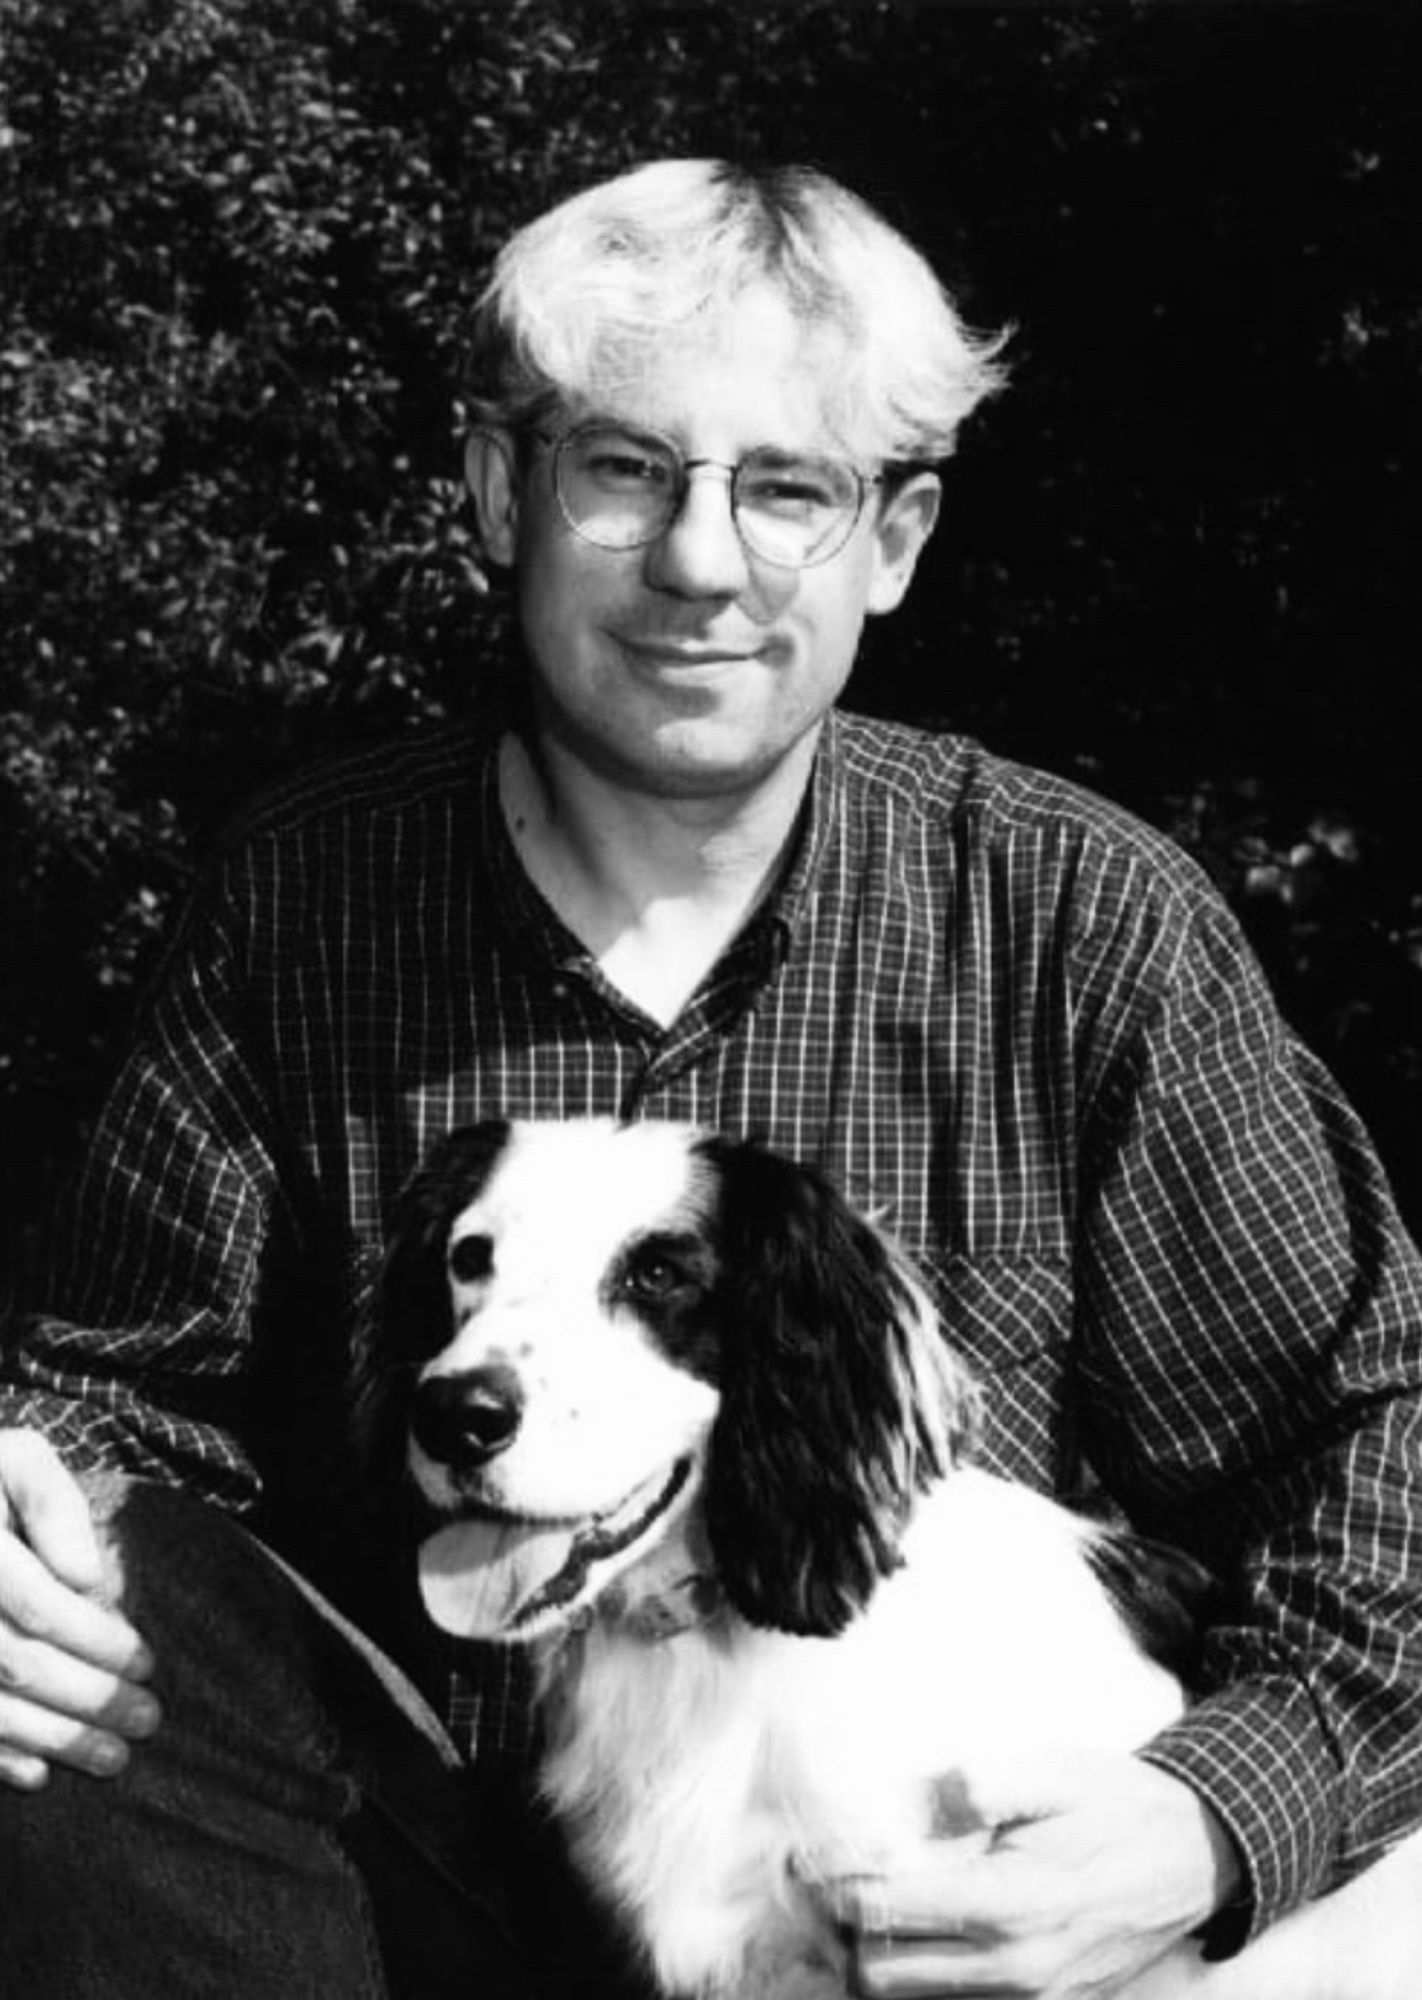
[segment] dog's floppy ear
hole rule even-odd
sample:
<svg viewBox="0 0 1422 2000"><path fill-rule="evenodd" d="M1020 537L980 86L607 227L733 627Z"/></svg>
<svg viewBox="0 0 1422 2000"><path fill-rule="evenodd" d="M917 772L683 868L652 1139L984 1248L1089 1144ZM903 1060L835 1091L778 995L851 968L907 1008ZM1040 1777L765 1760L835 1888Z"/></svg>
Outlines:
<svg viewBox="0 0 1422 2000"><path fill-rule="evenodd" d="M436 1354L453 1336L450 1289L446 1266L447 1237L455 1219L481 1189L510 1136L508 1120L492 1119L455 1129L439 1141L397 1194L388 1225L386 1255L379 1277L371 1323L363 1327L353 1358L351 1396L357 1446L368 1458L378 1453L387 1410L386 1386L407 1376L412 1366Z"/></svg>
<svg viewBox="0 0 1422 2000"><path fill-rule="evenodd" d="M434 1148L402 1188L394 1205L387 1237L387 1250L380 1283L379 1316L390 1354L425 1359L445 1344L453 1332L446 1258L448 1236L455 1219L481 1191L497 1158L507 1145L510 1129L507 1119L491 1119L452 1130Z"/></svg>
<svg viewBox="0 0 1422 2000"><path fill-rule="evenodd" d="M972 1386L947 1353L926 1295L901 1256L819 1173L754 1145L710 1138L702 1152L721 1182L717 1227L721 1269L715 1310L722 1346L721 1405L709 1449L705 1504L707 1529L722 1589L738 1611L756 1625L827 1637L843 1628L898 1563L898 1541L916 1492L947 1471L972 1421Z"/></svg>

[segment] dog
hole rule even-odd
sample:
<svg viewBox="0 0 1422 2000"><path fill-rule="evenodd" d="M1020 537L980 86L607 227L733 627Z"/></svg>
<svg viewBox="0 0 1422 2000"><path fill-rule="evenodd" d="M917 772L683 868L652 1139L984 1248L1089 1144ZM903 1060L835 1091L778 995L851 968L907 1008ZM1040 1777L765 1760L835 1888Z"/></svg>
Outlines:
<svg viewBox="0 0 1422 2000"><path fill-rule="evenodd" d="M535 1649L544 1739L539 1785L594 1896L613 1912L665 1994L713 2000L830 2000L847 1992L846 1952L817 1889L844 1873L871 1878L933 1838L987 1838L966 1798L953 1806L951 1773L1002 1751L1137 1747L1183 1712L1201 1585L1189 1565L1162 1565L1131 1538L973 1464L980 1398L910 1261L819 1172L760 1146L673 1123L487 1121L449 1134L397 1202L374 1327L358 1368L357 1425L366 1462L403 1481L418 1510L420 1588L434 1622L466 1637Z"/></svg>

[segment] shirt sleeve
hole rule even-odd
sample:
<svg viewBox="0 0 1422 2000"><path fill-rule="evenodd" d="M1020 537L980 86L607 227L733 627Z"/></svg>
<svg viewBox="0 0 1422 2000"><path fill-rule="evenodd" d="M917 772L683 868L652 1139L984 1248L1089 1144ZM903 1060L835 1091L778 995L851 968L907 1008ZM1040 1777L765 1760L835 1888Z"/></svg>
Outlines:
<svg viewBox="0 0 1422 2000"><path fill-rule="evenodd" d="M292 1237L267 1094L242 1041L239 926L216 891L195 906L181 930L133 1050L99 1119L87 1157L56 1221L49 1264L34 1304L7 1338L0 1364L0 1422L42 1428L73 1468L118 1467L138 1475L183 1483L202 1496L239 1509L253 1502L261 1485L248 1438L255 1314Z"/></svg>
<svg viewBox="0 0 1422 2000"><path fill-rule="evenodd" d="M1211 1949L1230 1950L1281 1911L1374 1860L1422 1811L1422 1272L1368 1139L1325 1071L1289 1035L1227 910L1202 896L1135 967L1134 1032L1121 1037L1090 1113L1082 1183L1079 1314L1082 1410L1088 1449L1104 1480L1144 1527L1197 1551L1226 1579L1227 1610L1208 1636L1202 1699L1144 1753L1205 1796L1235 1837L1247 1874L1245 1897L1212 1928Z"/></svg>

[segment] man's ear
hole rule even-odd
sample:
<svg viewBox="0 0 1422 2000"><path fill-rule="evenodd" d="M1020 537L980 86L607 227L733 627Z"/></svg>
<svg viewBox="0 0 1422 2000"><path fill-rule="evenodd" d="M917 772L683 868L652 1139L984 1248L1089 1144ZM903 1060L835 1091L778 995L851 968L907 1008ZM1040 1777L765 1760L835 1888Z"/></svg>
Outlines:
<svg viewBox="0 0 1422 2000"><path fill-rule="evenodd" d="M518 518L518 481L514 440L505 429L489 426L473 431L466 442L464 460L465 477L475 508L483 550L491 562L502 567L511 567L515 558Z"/></svg>
<svg viewBox="0 0 1422 2000"><path fill-rule="evenodd" d="M884 502L873 525L874 561L866 607L871 615L895 610L906 593L921 552L936 525L941 501L941 483L937 475L926 470L909 476Z"/></svg>

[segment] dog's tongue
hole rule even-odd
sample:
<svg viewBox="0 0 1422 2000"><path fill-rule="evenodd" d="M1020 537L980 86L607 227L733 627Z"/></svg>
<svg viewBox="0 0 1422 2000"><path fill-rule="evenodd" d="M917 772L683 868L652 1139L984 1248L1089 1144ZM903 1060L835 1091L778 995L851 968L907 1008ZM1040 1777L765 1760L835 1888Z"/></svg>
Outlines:
<svg viewBox="0 0 1422 2000"><path fill-rule="evenodd" d="M689 1457L642 1483L611 1511L576 1523L535 1523L474 1515L449 1523L421 1544L418 1563L420 1588L429 1615L442 1629L472 1639L526 1642L572 1616L578 1604L593 1601L610 1577L628 1562L686 1485L693 1465Z"/></svg>
<svg viewBox="0 0 1422 2000"><path fill-rule="evenodd" d="M473 1517L453 1522L426 1539L419 1552L419 1583L426 1609L438 1627L462 1637L491 1640L508 1637L524 1607L559 1575L570 1559L577 1532L573 1524L541 1524Z"/></svg>

